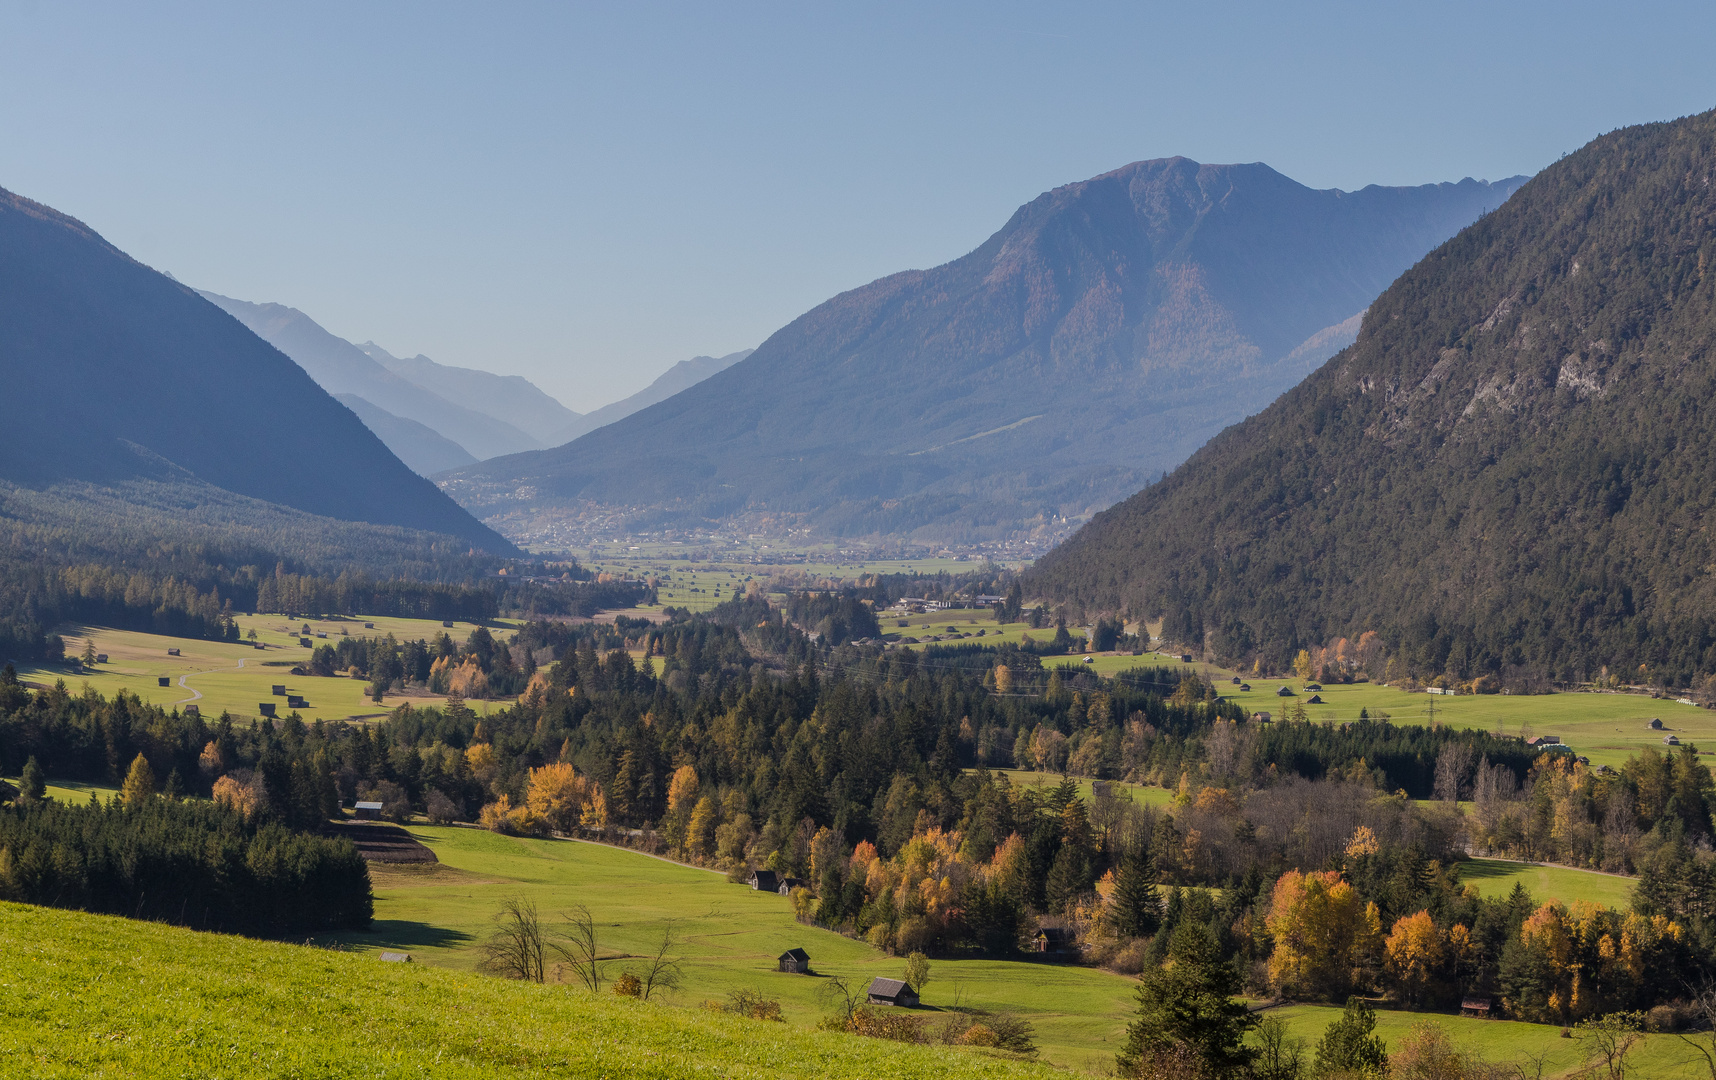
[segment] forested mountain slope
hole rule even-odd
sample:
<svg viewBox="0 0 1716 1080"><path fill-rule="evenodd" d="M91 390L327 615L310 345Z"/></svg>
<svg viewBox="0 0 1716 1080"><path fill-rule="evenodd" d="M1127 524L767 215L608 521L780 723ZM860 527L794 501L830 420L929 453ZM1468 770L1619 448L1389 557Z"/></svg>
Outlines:
<svg viewBox="0 0 1716 1080"><path fill-rule="evenodd" d="M1050 532L1129 493L1184 458L1214 432L1263 405L1345 343L1339 325L1359 313L1402 269L1507 197L1519 181L1315 191L1260 164L1209 166L1177 158L1142 162L1040 195L974 252L936 269L899 273L833 298L774 334L753 355L693 388L557 449L481 463L444 484L463 504L486 516L554 506L571 517L622 514L633 529L702 524L748 514L763 528L807 527L836 534L911 534L960 539Z"/></svg>
<svg viewBox="0 0 1716 1080"><path fill-rule="evenodd" d="M1168 478L1101 515L1032 570L1031 589L1081 608L1166 616L1166 632L1239 660L1259 655L1280 665L1299 647L1378 630L1411 669L1467 677L1519 663L1567 678L1600 675L1605 664L1631 681L1656 678L1675 685L1716 670L1716 540L1708 530L1716 497L1716 154L1716 113L1614 131L1543 171L1502 207L1423 259L1371 305L1356 343L1264 412L1224 432Z"/></svg>
<svg viewBox="0 0 1716 1080"><path fill-rule="evenodd" d="M298 366L193 291L127 257L81 223L39 204L0 190L0 385L6 386L4 422L0 422L0 478L37 487L69 479L113 483L141 477L178 480L188 474L227 491L331 518L436 531L497 552L513 549L403 464L346 408L331 398Z"/></svg>

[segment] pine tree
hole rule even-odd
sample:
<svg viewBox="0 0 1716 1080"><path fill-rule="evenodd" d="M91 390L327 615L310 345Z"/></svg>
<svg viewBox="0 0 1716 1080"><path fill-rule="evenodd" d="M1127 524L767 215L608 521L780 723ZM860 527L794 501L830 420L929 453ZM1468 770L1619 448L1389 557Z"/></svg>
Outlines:
<svg viewBox="0 0 1716 1080"><path fill-rule="evenodd" d="M96 663L97 654L92 639L86 638L85 644L80 658L83 665L87 667L92 666Z"/></svg>
<svg viewBox="0 0 1716 1080"><path fill-rule="evenodd" d="M1133 855L1123 861L1116 876L1114 893L1111 902L1110 917L1116 932L1129 937L1144 937L1155 931L1160 924L1162 911L1161 902L1155 883L1153 870L1146 859Z"/></svg>
<svg viewBox="0 0 1716 1080"><path fill-rule="evenodd" d="M1224 963L1208 925L1188 921L1174 931L1167 965L1148 970L1140 978L1138 1018L1128 1028L1126 1042L1115 1063L1124 1076L1151 1076L1180 1067L1189 1075L1225 1078L1243 1076L1254 1052L1242 1045L1245 1034L1255 1023L1244 1003L1230 996L1238 990L1238 977L1232 966Z"/></svg>
<svg viewBox="0 0 1716 1080"><path fill-rule="evenodd" d="M157 792L157 784L154 772L144 755L139 753L134 760L125 779L120 796L121 803L128 808L134 808L142 805Z"/></svg>
<svg viewBox="0 0 1716 1080"><path fill-rule="evenodd" d="M1317 1076L1352 1073L1368 1076L1386 1074L1388 1066L1384 1040L1374 1034L1375 1014L1368 1004L1358 997L1349 997L1342 1015L1331 1023L1317 1046L1313 1074Z"/></svg>
<svg viewBox="0 0 1716 1080"><path fill-rule="evenodd" d="M27 805L42 802L46 797L46 787L43 772L36 758L32 755L28 759L21 773L19 802Z"/></svg>
<svg viewBox="0 0 1716 1080"><path fill-rule="evenodd" d="M184 791L183 784L179 770L175 767L171 771L162 792L169 800L178 801L184 797Z"/></svg>

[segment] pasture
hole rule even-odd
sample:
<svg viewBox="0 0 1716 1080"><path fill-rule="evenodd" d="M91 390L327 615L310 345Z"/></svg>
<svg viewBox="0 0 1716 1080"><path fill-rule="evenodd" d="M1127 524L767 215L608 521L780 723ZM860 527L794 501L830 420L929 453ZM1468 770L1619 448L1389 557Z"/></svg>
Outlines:
<svg viewBox="0 0 1716 1080"><path fill-rule="evenodd" d="M1554 900L1570 905L1578 901L1585 901L1620 910L1631 910L1635 878L1567 867L1485 858L1470 858L1459 863L1461 885L1473 885L1485 898L1504 897L1518 884L1522 884L1538 903Z"/></svg>
<svg viewBox="0 0 1716 1080"><path fill-rule="evenodd" d="M767 1080L780 1077L874 1080L1048 1076L1051 1069L987 1051L911 1046L626 999L553 985L514 982L418 963L381 963L373 956L189 931L159 924L7 903L0 905L0 941L6 942L7 962L0 970L0 990L11 1004L0 1015L0 1066L7 1074L57 1080L132 1078L360 1077L394 1080L427 1076L495 1080L561 1076L599 1076L675 1080L714 1076Z"/></svg>
<svg viewBox="0 0 1716 1080"><path fill-rule="evenodd" d="M275 701L279 716L288 715L285 698L271 696L271 685L282 684L306 698L307 706L297 710L304 721L378 718L405 700L432 702L437 698L389 694L379 706L367 698L368 681L342 676L328 678L288 675L291 666L307 663L312 650L299 645L300 630L308 622L312 644L336 642L343 632L358 636L392 633L401 639L431 639L444 631L461 643L475 627L467 622L446 630L439 621L396 619L300 619L288 624L283 616L237 616L242 633L255 629L260 650L247 639L240 643L215 642L88 626L61 627L68 657L80 654L87 640L109 660L75 675L55 666L26 665L19 668L19 677L36 686L49 686L62 678L74 694L85 684L107 697L123 688L149 703L169 708L193 704L210 720L225 711L242 718L258 717L257 703ZM483 713L502 703L471 701L470 708ZM375 629L364 629L365 621L374 621ZM169 680L167 687L159 684L161 676Z"/></svg>
<svg viewBox="0 0 1716 1080"><path fill-rule="evenodd" d="M491 917L507 896L533 900L548 920L577 903L593 912L606 955L641 954L655 944L669 919L684 942L686 985L672 1000L687 1005L745 987L781 1001L789 1025L806 1029L830 1011L824 989L830 975L864 983L876 976L901 977L904 963L861 942L796 922L789 899L727 882L722 875L653 858L636 852L582 842L510 838L472 828L413 826L412 833L433 849L441 862L435 868L374 868L377 924L369 933L341 935L339 942L369 952L403 948L425 963L470 971L477 964L479 943L492 927ZM1046 1061L1099 1072L1108 1067L1132 1011L1132 981L1102 970L1021 960L935 960L923 1000L930 1010L955 1004L1016 1012L1033 1022ZM792 946L809 951L815 976L782 974L775 970L777 956ZM618 958L608 967L616 976L628 963Z"/></svg>

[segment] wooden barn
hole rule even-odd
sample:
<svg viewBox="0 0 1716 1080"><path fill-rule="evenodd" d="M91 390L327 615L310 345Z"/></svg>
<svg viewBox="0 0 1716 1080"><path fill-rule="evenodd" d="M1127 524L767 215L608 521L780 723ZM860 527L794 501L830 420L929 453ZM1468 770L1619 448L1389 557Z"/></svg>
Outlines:
<svg viewBox="0 0 1716 1080"><path fill-rule="evenodd" d="M774 871L759 869L752 871L748 883L753 890L760 891L777 892L779 888L779 880L777 875Z"/></svg>
<svg viewBox="0 0 1716 1080"><path fill-rule="evenodd" d="M872 981L867 990L867 1000L869 1004L914 1008L919 1004L919 996L908 984L901 980L878 977Z"/></svg>
<svg viewBox="0 0 1716 1080"><path fill-rule="evenodd" d="M808 953L801 948L795 947L780 955L778 959L778 971L785 973L810 974L810 959Z"/></svg>

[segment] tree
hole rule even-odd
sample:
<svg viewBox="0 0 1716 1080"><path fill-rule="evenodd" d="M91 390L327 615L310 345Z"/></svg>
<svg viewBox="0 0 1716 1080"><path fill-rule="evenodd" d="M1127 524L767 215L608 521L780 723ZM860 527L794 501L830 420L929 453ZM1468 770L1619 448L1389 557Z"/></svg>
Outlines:
<svg viewBox="0 0 1716 1080"><path fill-rule="evenodd" d="M593 916L587 907L579 904L563 916L569 928L567 932L568 944L556 944L552 947L566 961L580 981L592 992L599 992L603 977L602 967L599 960L599 949Z"/></svg>
<svg viewBox="0 0 1716 1080"><path fill-rule="evenodd" d="M157 784L154 772L143 754L139 753L131 765L123 785L120 796L121 804L131 809L140 806L157 792Z"/></svg>
<svg viewBox="0 0 1716 1080"><path fill-rule="evenodd" d="M1402 1000L1413 1005L1423 1005L1433 992L1444 968L1447 952L1442 934L1426 910L1398 919L1384 944L1385 970L1389 978L1398 989Z"/></svg>
<svg viewBox="0 0 1716 1080"><path fill-rule="evenodd" d="M921 951L912 951L907 958L904 982L921 995L930 978L930 964L928 958Z"/></svg>
<svg viewBox="0 0 1716 1080"><path fill-rule="evenodd" d="M714 853L716 844L716 830L720 823L720 809L713 796L705 795L700 797L691 813L686 832L686 847L694 856L707 856Z"/></svg>
<svg viewBox="0 0 1716 1080"><path fill-rule="evenodd" d="M1342 1015L1330 1024L1317 1046L1313 1072L1316 1077L1331 1077L1352 1074L1368 1077L1385 1075L1389 1066L1384 1039L1374 1035L1375 1013L1366 1002L1355 996L1349 997Z"/></svg>
<svg viewBox="0 0 1716 1080"><path fill-rule="evenodd" d="M1614 1012L1603 1016L1579 1021L1574 1028L1574 1037L1585 1045L1589 1074L1594 1077L1605 1077L1609 1080L1623 1080L1626 1073L1626 1059L1643 1038L1641 1033L1644 1017L1640 1012Z"/></svg>
<svg viewBox="0 0 1716 1080"><path fill-rule="evenodd" d="M1310 681L1312 674L1312 660L1308 650L1301 649L1294 658L1293 665L1294 670L1301 681Z"/></svg>
<svg viewBox="0 0 1716 1080"><path fill-rule="evenodd" d="M481 947L480 970L512 979L541 983L545 976L545 941L537 909L532 901L508 897L494 917L497 926L495 932Z"/></svg>
<svg viewBox="0 0 1716 1080"><path fill-rule="evenodd" d="M1356 890L1335 871L1303 873L1291 870L1277 881L1267 926L1276 941L1269 965L1271 980L1280 993L1337 999L1352 987L1355 969L1380 939L1380 918L1375 905L1366 903Z"/></svg>
<svg viewBox="0 0 1716 1080"><path fill-rule="evenodd" d="M92 666L97 662L97 654L92 639L86 638L84 647L80 658L83 665L87 667Z"/></svg>
<svg viewBox="0 0 1716 1080"><path fill-rule="evenodd" d="M1243 1045L1244 1034L1256 1023L1243 1003L1230 996L1239 989L1236 971L1221 960L1219 949L1206 923L1185 921L1172 933L1167 965L1147 970L1140 978L1138 1018L1128 1027L1126 1043L1115 1061L1122 1076L1152 1076L1162 1065L1186 1059L1200 1075L1219 1078L1243 1076L1255 1053Z"/></svg>
<svg viewBox="0 0 1716 1080"><path fill-rule="evenodd" d="M21 774L19 803L29 805L40 803L46 799L46 787L43 772L35 756L33 755L28 758Z"/></svg>
<svg viewBox="0 0 1716 1080"><path fill-rule="evenodd" d="M1251 1080L1299 1080L1303 1071L1304 1040L1289 1036L1287 1022L1279 1016L1269 1016L1258 1022L1256 1055L1251 1066Z"/></svg>
<svg viewBox="0 0 1716 1080"><path fill-rule="evenodd" d="M1124 858L1115 880L1114 891L1109 908L1109 918L1116 932L1127 937L1142 937L1154 932L1160 923L1161 903L1149 861L1137 855Z"/></svg>
<svg viewBox="0 0 1716 1080"><path fill-rule="evenodd" d="M639 996L646 1001L657 991L678 989L682 982L681 958L670 954L678 943L674 935L675 923L671 919L664 925L662 935L654 952L646 958L646 965L639 976Z"/></svg>

